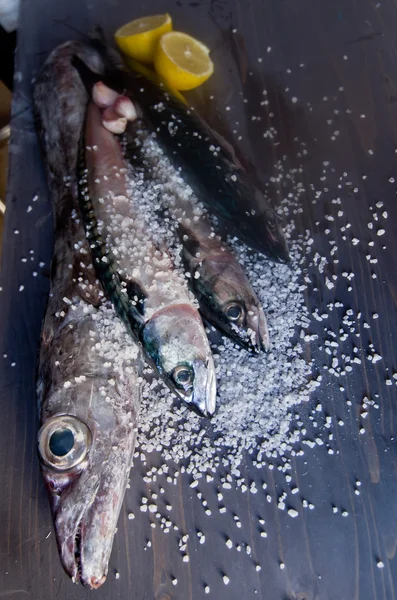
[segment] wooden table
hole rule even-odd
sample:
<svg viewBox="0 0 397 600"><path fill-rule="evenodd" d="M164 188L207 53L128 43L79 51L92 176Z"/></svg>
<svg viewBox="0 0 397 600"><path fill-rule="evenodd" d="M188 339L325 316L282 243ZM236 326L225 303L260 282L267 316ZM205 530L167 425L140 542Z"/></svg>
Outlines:
<svg viewBox="0 0 397 600"><path fill-rule="evenodd" d="M0 496L0 598L43 600L64 599L199 600L205 597L228 600L393 600L397 593L396 419L396 361L397 182L397 3L393 0L345 0L339 3L314 0L223 0L123 2L118 0L50 2L22 0L18 37L9 180L0 297L0 383L1 405L0 434L0 469L3 479ZM170 11L178 28L198 36L212 48L217 71L209 87L194 98L200 102L210 90L216 98L202 109L209 120L222 129L233 129L236 118L240 123L241 146L264 181L271 175L279 158L286 167L304 166L295 176L305 188L297 227L310 230L317 252L327 257L327 275L337 275L333 289L322 286L316 269L307 265L312 282L306 297L310 310L326 311L328 302L344 303L323 322L314 321L311 331L319 333L319 340L306 345L307 354L313 356L324 378L311 404L300 409L309 438L315 436L309 416L319 400L332 420L331 428L318 435L333 433L332 455L325 446L304 447L304 455L292 459L291 477L299 488L298 519L277 508L277 498L287 486L274 458L275 469L258 472L247 459L246 475L258 483L258 494L225 491L226 514L216 511L219 480L198 485L213 511L207 518L187 477L166 491L174 507L173 520L189 534L190 564L182 563L175 536L150 527L150 516L139 513L138 503L147 490L139 463L133 469L111 558L108 580L96 593L73 585L60 567L49 509L36 454L37 416L35 394L35 370L41 323L46 304L52 244L51 211L31 113L31 80L51 49L61 42L85 33L93 23L100 23L109 35L122 23L139 15ZM343 344L355 344L360 363L339 380L321 367L331 359L324 351L325 327L338 334L347 307L362 313L357 331ZM251 546L252 554L227 549L225 537ZM263 138L263 130L270 122L279 132L276 145ZM260 538L257 515L265 518L268 538ZM364 395L378 404L362 416ZM273 501L268 504L259 483L265 478ZM370 342L382 360L369 362ZM269 106L259 106L264 87L268 89ZM238 514L243 527L237 531L232 514ZM206 543L200 546L196 531L206 534ZM332 256L329 240L335 240L338 251ZM132 523L126 516L131 510L138 516ZM230 576L230 585L224 586L222 574ZM274 194L286 193L281 183ZM252 121L252 115L261 115L262 122ZM303 509L302 499L314 505ZM355 273L349 283L344 273ZM315 204L315 189L322 192ZM342 205L331 203L340 196ZM153 546L144 549L149 538Z"/></svg>

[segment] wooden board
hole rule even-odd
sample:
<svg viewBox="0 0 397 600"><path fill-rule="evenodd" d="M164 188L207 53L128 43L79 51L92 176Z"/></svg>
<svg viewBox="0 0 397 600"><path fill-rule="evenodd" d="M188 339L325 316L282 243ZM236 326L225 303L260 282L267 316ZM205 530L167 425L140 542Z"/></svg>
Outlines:
<svg viewBox="0 0 397 600"><path fill-rule="evenodd" d="M155 1L128 3L117 0L51 2L22 0L18 39L7 208L0 283L0 392L2 415L0 422L0 469L3 479L0 500L0 598L79 600L94 596L99 600L241 599L286 600L392 600L396 597L397 567L395 555L397 539L396 468L396 361L397 183L397 51L397 6L394 0L327 2L312 0L190 1ZM311 330L320 337L304 348L324 377L312 401L298 411L307 428L306 438L327 440L312 449L303 444L304 456L292 457L290 474L300 493L288 497L300 515L294 519L277 507L277 499L287 486L279 458L268 461L275 467L258 472L247 457L245 468L248 479L257 482L258 494L224 491L227 513L218 513L219 477L192 490L189 477L181 476L177 487L167 487L167 499L173 506L172 519L180 529L167 535L150 525L152 517L138 513L141 496L165 483L159 479L153 487L142 482L143 466L135 464L111 558L108 581L96 593L72 585L59 564L49 508L36 455L37 416L35 394L35 371L41 324L46 304L52 243L51 211L31 113L31 81L51 49L61 42L87 32L92 23L100 23L109 35L122 23L139 15L170 11L178 28L198 36L212 48L217 72L208 87L194 96L209 121L221 129L233 130L238 119L239 144L264 182L274 175L279 158L287 170L303 165L294 178L303 184L302 211L296 217L299 230L309 229L315 250L326 257L326 273L337 276L331 289L321 285L318 269L309 267L308 307L323 313L330 302L344 303L324 322L314 322ZM359 362L340 379L321 368L332 360L324 351L325 327L339 335L347 307L362 314L347 343L356 345ZM330 430L320 426L318 435L309 416L319 400L332 422ZM176 540L185 532L191 533L188 543L190 562L183 564ZM262 134L270 122L279 132L273 145ZM378 405L363 416L362 397L369 397ZM243 545L241 553L224 545L226 536ZM213 515L205 515L197 490L206 498ZM367 360L371 344L382 359L374 363ZM267 538L260 537L258 515L266 521ZM283 196L288 190L282 182L274 185L275 195ZM266 87L270 105L259 105ZM206 534L206 543L200 546L196 531ZM238 515L243 527L237 530L233 514ZM336 241L337 253L331 256L331 241ZM133 522L126 517L131 510L138 516ZM224 573L231 579L227 587L221 578ZM265 493L260 485L264 479L269 486ZM350 283L343 273L353 273ZM331 202L341 197L341 205Z"/></svg>

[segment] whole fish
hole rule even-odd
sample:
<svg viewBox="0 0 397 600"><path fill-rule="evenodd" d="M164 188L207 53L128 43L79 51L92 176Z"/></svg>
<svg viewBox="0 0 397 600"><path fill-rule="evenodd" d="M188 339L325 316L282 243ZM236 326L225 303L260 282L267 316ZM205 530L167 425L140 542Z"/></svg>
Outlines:
<svg viewBox="0 0 397 600"><path fill-rule="evenodd" d="M38 76L34 91L34 107L52 201L55 227L55 242L49 302L43 326L38 371L37 392L41 426L38 436L38 446L41 468L49 496L60 557L63 567L75 583L79 581L92 588L98 588L105 580L116 527L126 488L134 449L141 393L138 379L141 369L139 348L131 340L110 304L105 301L101 285L97 281L83 227L79 217L76 171L78 145L86 108L87 94L76 71L71 65L71 57L76 54L94 70L101 72L100 57L91 49L76 42L61 45L52 52Z"/></svg>
<svg viewBox="0 0 397 600"><path fill-rule="evenodd" d="M130 71L121 67L112 54L99 39L92 42L100 49L107 68L106 75L101 80L111 88L130 97L137 109L145 118L175 166L180 169L183 176L209 210L228 226L229 230L252 248L274 259L285 262L289 260L288 247L273 207L269 201L251 179L237 157L233 147L216 132L190 107L168 88L160 79L153 75L147 75L144 69L135 66L135 62L128 63L136 70Z"/></svg>
<svg viewBox="0 0 397 600"><path fill-rule="evenodd" d="M187 193L186 186L180 184L180 177L164 155L156 140L151 136L141 119L127 126L127 157L132 164L138 163L143 166L147 177L158 190L158 203L168 211L169 220L176 230L182 246L182 257L186 268L190 275L191 286L200 306L200 311L207 320L241 345L255 351L266 350L269 346L269 337L266 319L261 304L241 266L219 237L214 232L209 219L194 197Z"/></svg>
<svg viewBox="0 0 397 600"><path fill-rule="evenodd" d="M141 344L147 358L169 387L184 401L204 415L212 415L215 409L216 395L215 369L207 337L199 314L189 298L187 287L173 266L167 251L163 247L160 239L154 240L155 232L151 231L145 216L139 212L140 181L129 187L126 177L126 166L120 144L116 137L102 125L102 117L99 107L89 102L80 151L80 167L79 184L81 209L84 216L86 231L98 275L105 289L132 336Z"/></svg>

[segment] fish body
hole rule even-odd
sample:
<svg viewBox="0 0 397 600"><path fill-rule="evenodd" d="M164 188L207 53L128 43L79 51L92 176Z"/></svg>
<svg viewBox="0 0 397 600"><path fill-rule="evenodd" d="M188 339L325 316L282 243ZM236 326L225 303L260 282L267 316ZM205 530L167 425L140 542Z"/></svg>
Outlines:
<svg viewBox="0 0 397 600"><path fill-rule="evenodd" d="M215 409L216 389L214 365L209 345L199 313L190 300L186 285L174 268L167 251L162 247L161 240L155 240L144 217L139 211L140 181L134 183L132 189L126 178L126 165L118 139L103 126L100 110L92 101L88 107L80 151L80 170L79 183L81 207L97 273L116 309L131 334L141 345L150 363L174 392L190 406L205 415L211 415Z"/></svg>
<svg viewBox="0 0 397 600"><path fill-rule="evenodd" d="M226 224L231 233L237 236L253 249L283 263L289 260L288 247L273 207L269 201L254 183L236 156L234 149L198 115L196 111L180 99L179 95L172 92L160 79L153 75L147 76L143 69L128 71L118 65L106 48L97 44L102 50L107 69L103 82L110 87L130 97L148 123L175 166L180 169L185 180L191 186L208 209Z"/></svg>
<svg viewBox="0 0 397 600"><path fill-rule="evenodd" d="M79 213L76 172L77 151L87 103L87 93L71 63L71 57L76 54L93 69L101 72L101 59L94 51L75 41L59 46L49 57L37 78L34 91L34 109L53 206L55 233L55 242L49 302L43 326L38 369L37 392L41 426L38 436L38 448L42 472L50 500L57 542L62 565L74 582L80 581L91 588L98 588L105 580L116 527L126 488L136 439L136 430L141 396L139 380L142 365L137 345L133 343L105 297L94 270Z"/></svg>
<svg viewBox="0 0 397 600"><path fill-rule="evenodd" d="M200 311L204 318L244 347L257 352L269 348L269 337L266 319L262 306L243 269L236 258L214 231L206 212L193 195L186 190L186 185L181 186L179 173L175 170L167 159L156 141L145 128L145 123L141 120L127 126L127 159L143 168L148 180L160 189L157 193L159 206L166 210L169 217L170 225L174 228L182 246L182 258L186 269L190 276L189 281L200 306Z"/></svg>

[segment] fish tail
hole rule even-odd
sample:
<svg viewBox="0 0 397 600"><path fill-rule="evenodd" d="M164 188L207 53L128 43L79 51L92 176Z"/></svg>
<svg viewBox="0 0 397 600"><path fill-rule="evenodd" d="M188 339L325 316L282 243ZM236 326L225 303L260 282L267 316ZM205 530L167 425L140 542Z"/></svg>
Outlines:
<svg viewBox="0 0 397 600"><path fill-rule="evenodd" d="M97 82L101 80L101 76L90 69L84 61L78 56L74 55L72 59L72 65L77 71L83 84L87 92L91 97L92 89Z"/></svg>

